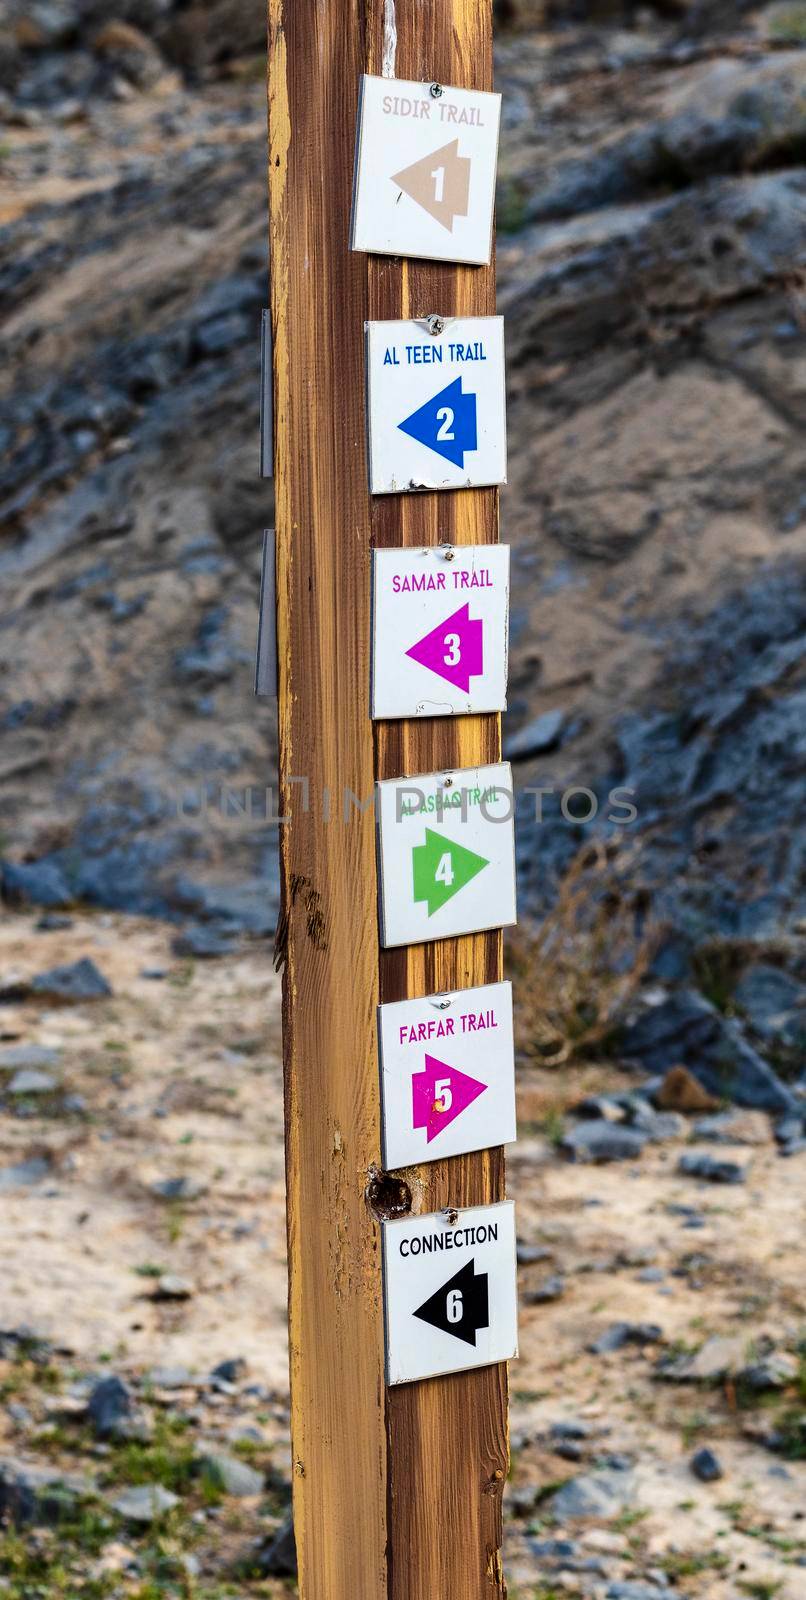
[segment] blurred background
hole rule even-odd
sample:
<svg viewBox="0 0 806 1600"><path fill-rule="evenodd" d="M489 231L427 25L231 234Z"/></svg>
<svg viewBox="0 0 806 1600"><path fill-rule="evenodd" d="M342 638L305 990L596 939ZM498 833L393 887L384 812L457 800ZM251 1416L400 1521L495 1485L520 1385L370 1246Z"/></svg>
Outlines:
<svg viewBox="0 0 806 1600"><path fill-rule="evenodd" d="M802 1267L806 1017L804 873L806 529L806 3L705 0L507 0L497 10L497 86L504 94L498 209L499 308L507 318L510 466L501 527L514 555L510 695L504 742L521 792L518 846L522 925L507 942L518 1001L520 1141L510 1161L522 1235L523 1359L513 1371L513 1463L506 1554L513 1595L658 1600L670 1595L803 1600L806 1311ZM267 293L264 12L257 0L0 0L0 1399L0 1592L9 1596L282 1594L294 1588L290 1533L278 987L269 961L278 905L277 831L264 810L277 767L273 708L252 698L262 529L273 522L272 486L258 478L259 330Z"/></svg>

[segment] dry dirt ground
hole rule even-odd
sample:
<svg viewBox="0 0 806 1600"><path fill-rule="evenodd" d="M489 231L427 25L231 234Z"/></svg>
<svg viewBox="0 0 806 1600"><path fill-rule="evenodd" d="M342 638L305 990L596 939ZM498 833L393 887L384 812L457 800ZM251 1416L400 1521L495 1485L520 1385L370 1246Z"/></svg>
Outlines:
<svg viewBox="0 0 806 1600"><path fill-rule="evenodd" d="M78 1566L83 1584L100 1571L115 1586L89 1591L151 1596L141 1577L151 1561L183 1561L187 1595L284 1594L286 1585L232 1578L259 1538L276 1528L289 1488L279 984L262 945L205 964L175 958L166 926L112 915L77 916L70 928L39 931L32 916L5 914L0 929L2 982L89 955L112 986L112 998L55 1009L29 1001L0 1006L0 1051L33 1042L57 1050L56 1088L41 1096L9 1094L10 1073L0 1073L0 1329L26 1328L54 1346L44 1366L26 1358L37 1345L21 1345L0 1362L0 1456L88 1473L109 1499L116 1471L140 1481L149 1471L180 1490L180 1507L155 1547L153 1530L122 1532L113 1516ZM732 1379L664 1383L654 1372L659 1358L696 1351L715 1334L734 1339L734 1361L763 1352L765 1335L778 1350L796 1352L806 1324L802 1267L803 1201L798 1159L780 1160L765 1117L743 1113L743 1144L715 1151L749 1169L745 1185L708 1187L676 1174L680 1143L650 1144L635 1165L577 1166L556 1150L564 1114L582 1093L623 1086L628 1075L610 1063L560 1075L523 1067L519 1079L520 1142L510 1151L509 1178L525 1260L521 1267L521 1356L512 1367L512 1465L505 1564L516 1596L608 1595L620 1579L664 1582L679 1596L801 1600L806 1586L806 1466L802 1461L803 1372L771 1395L752 1396ZM266 1474L264 1499L202 1498L180 1470L131 1444L122 1457L80 1427L82 1380L106 1371L137 1385L157 1423L237 1447ZM592 1477L615 1492L596 1517L557 1520L550 1497L565 1480ZM594 1355L586 1347L615 1322L657 1325L612 1354ZM688 1463L704 1443L717 1452L725 1475L714 1483L698 1482ZM236 1382L210 1389L208 1375L220 1361L241 1357L247 1363ZM185 1280L188 1299L160 1300L158 1270ZM158 1199L153 1183L184 1177L186 1198ZM580 1424L570 1441L550 1432L562 1422ZM559 1298L530 1304L551 1278ZM54 1581L50 1587L9 1592L72 1595ZM774 1426L787 1435L776 1453L768 1448ZM175 1521L186 1511L192 1540Z"/></svg>

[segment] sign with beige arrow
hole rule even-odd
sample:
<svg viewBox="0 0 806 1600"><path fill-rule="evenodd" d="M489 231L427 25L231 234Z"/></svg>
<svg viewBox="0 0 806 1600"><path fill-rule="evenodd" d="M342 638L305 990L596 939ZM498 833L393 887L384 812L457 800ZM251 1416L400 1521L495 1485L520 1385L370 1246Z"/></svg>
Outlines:
<svg viewBox="0 0 806 1600"><path fill-rule="evenodd" d="M501 97L497 94L366 76L362 79L352 226L352 248L368 252L481 264L490 261Z"/></svg>

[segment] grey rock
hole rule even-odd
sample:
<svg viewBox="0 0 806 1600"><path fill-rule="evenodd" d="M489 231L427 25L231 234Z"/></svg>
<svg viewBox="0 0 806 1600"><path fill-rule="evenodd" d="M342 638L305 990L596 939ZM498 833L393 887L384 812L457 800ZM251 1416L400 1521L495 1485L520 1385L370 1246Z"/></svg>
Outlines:
<svg viewBox="0 0 806 1600"><path fill-rule="evenodd" d="M781 1146L780 1152L782 1156L787 1158L801 1154L806 1150L806 1137L801 1137L791 1141L786 1144Z"/></svg>
<svg viewBox="0 0 806 1600"><path fill-rule="evenodd" d="M7 1523L17 1527L31 1524L52 1526L75 1515L78 1503L94 1494L92 1481L82 1476L7 1458L0 1460L0 1525Z"/></svg>
<svg viewBox="0 0 806 1600"><path fill-rule="evenodd" d="M170 1367L153 1367L147 1374L147 1383L156 1389L168 1390L181 1389L195 1386L197 1381L188 1369L180 1366Z"/></svg>
<svg viewBox="0 0 806 1600"><path fill-rule="evenodd" d="M0 1170L0 1192L35 1186L51 1175L52 1169L50 1161L44 1157L32 1157L27 1160Z"/></svg>
<svg viewBox="0 0 806 1600"><path fill-rule="evenodd" d="M579 1554L579 1545L570 1539L554 1538L533 1538L528 1540L528 1547L531 1553L541 1565L549 1565L555 1570L574 1560Z"/></svg>
<svg viewBox="0 0 806 1600"><path fill-rule="evenodd" d="M237 947L236 941L218 929L199 924L189 925L173 939L171 948L174 954L181 957L190 957L202 959L210 959L230 955Z"/></svg>
<svg viewBox="0 0 806 1600"><path fill-rule="evenodd" d="M220 1380L229 1384L236 1384L245 1377L247 1370L247 1363L243 1357L232 1357L218 1363L209 1376L214 1380Z"/></svg>
<svg viewBox="0 0 806 1600"><path fill-rule="evenodd" d="M560 743L566 719L565 711L554 709L543 713L504 741L504 758L515 762L528 759L555 749Z"/></svg>
<svg viewBox="0 0 806 1600"><path fill-rule="evenodd" d="M172 1274L163 1274L157 1281L154 1287L151 1298L157 1301L167 1301L180 1302L189 1300L194 1295L194 1286L190 1281L178 1275Z"/></svg>
<svg viewBox="0 0 806 1600"><path fill-rule="evenodd" d="M46 912L36 921L36 930L41 932L56 931L63 931L74 926L74 919L64 914L55 912Z"/></svg>
<svg viewBox="0 0 806 1600"><path fill-rule="evenodd" d="M580 1441L589 1438L592 1432L591 1425L576 1419L569 1419L556 1422L550 1426L549 1435L552 1440L563 1440Z"/></svg>
<svg viewBox="0 0 806 1600"><path fill-rule="evenodd" d="M639 1062L653 1072L665 1071L676 1065L684 1065L708 1092L719 1098L727 1096L742 1106L781 1114L796 1111L796 1103L791 1092L743 1036L737 1025L726 1020L711 1004L695 991L680 991L659 1005L649 1008L622 1036L623 1055Z"/></svg>
<svg viewBox="0 0 806 1600"><path fill-rule="evenodd" d="M637 1275L637 1281L646 1284L658 1284L664 1282L666 1274L663 1269L649 1266L640 1271Z"/></svg>
<svg viewBox="0 0 806 1600"><path fill-rule="evenodd" d="M74 897L60 868L54 863L44 861L30 864L14 864L7 862L0 863L0 897L13 905L29 904L58 909L67 908L73 903Z"/></svg>
<svg viewBox="0 0 806 1600"><path fill-rule="evenodd" d="M59 1086L58 1080L48 1073L31 1069L22 1069L16 1073L8 1085L7 1092L11 1095L20 1096L48 1094L57 1090Z"/></svg>
<svg viewBox="0 0 806 1600"><path fill-rule="evenodd" d="M126 1384L116 1376L112 1375L97 1383L91 1393L88 1404L88 1413L97 1437L102 1440L114 1437L119 1431L121 1425L131 1417L133 1410L132 1394Z"/></svg>
<svg viewBox="0 0 806 1600"><path fill-rule="evenodd" d="M700 1481L708 1483L721 1479L724 1475L723 1467L717 1455L708 1447L703 1447L695 1453L690 1462L690 1468L692 1472Z"/></svg>
<svg viewBox="0 0 806 1600"><path fill-rule="evenodd" d="M780 1144L787 1145L799 1140L804 1134L804 1120L802 1116L789 1116L779 1121L775 1126L775 1138Z"/></svg>
<svg viewBox="0 0 806 1600"><path fill-rule="evenodd" d="M179 1504L179 1498L159 1484L145 1484L127 1488L116 1498L110 1502L112 1508L125 1520L136 1524L149 1525L165 1515Z"/></svg>
<svg viewBox="0 0 806 1600"><path fill-rule="evenodd" d="M791 1059L793 1065L802 1060L806 1051L806 988L787 972L764 963L757 963L746 969L734 991L733 1001L745 1015L752 1031L759 1039L775 1048L777 1056L784 1054Z"/></svg>
<svg viewBox="0 0 806 1600"><path fill-rule="evenodd" d="M662 1342L664 1336L661 1328L654 1324L636 1324L625 1322L616 1322L608 1327L597 1339L586 1346L588 1352L599 1355L613 1353L629 1345L643 1346Z"/></svg>
<svg viewBox="0 0 806 1600"><path fill-rule="evenodd" d="M297 1557L292 1515L289 1514L275 1534L264 1545L258 1555L258 1568L265 1577L295 1577L297 1573Z"/></svg>
<svg viewBox="0 0 806 1600"><path fill-rule="evenodd" d="M519 1265L531 1265L552 1259L554 1252L544 1246L518 1241L517 1246L517 1260Z"/></svg>
<svg viewBox="0 0 806 1600"><path fill-rule="evenodd" d="M264 1475L238 1458L217 1452L209 1452L200 1457L199 1467L206 1479L227 1495L242 1498L258 1496L264 1491Z"/></svg>
<svg viewBox="0 0 806 1600"><path fill-rule="evenodd" d="M0 1050L0 1072L9 1071L46 1071L59 1065L61 1055L58 1050L33 1044L24 1044L11 1046Z"/></svg>
<svg viewBox="0 0 806 1600"><path fill-rule="evenodd" d="M33 998L62 1003L78 1003L111 997L112 989L90 958L83 958L77 962L48 970L28 980L7 983L0 988L0 1000L24 1000Z"/></svg>
<svg viewBox="0 0 806 1600"><path fill-rule="evenodd" d="M739 1380L744 1386L758 1393L783 1389L794 1383L798 1376L799 1366L795 1357L784 1351L772 1350L741 1370Z"/></svg>
<svg viewBox="0 0 806 1600"><path fill-rule="evenodd" d="M677 1169L681 1175L712 1183L741 1184L746 1181L746 1171L735 1162L717 1160L707 1155L701 1155L694 1153L686 1153L680 1157Z"/></svg>
<svg viewBox="0 0 806 1600"><path fill-rule="evenodd" d="M533 1511L537 1503L539 1494L539 1484L533 1483L506 1489L506 1506L514 1517L526 1517Z"/></svg>
<svg viewBox="0 0 806 1600"><path fill-rule="evenodd" d="M554 1275L546 1279L533 1290L526 1295L526 1303L531 1304L543 1304L555 1301L562 1297L566 1287L564 1278L560 1275Z"/></svg>
<svg viewBox="0 0 806 1600"><path fill-rule="evenodd" d="M150 1185L151 1192L156 1198L169 1202L188 1202L196 1200L206 1193L207 1186L200 1180L187 1175L182 1175L161 1180L157 1180Z"/></svg>
<svg viewBox="0 0 806 1600"><path fill-rule="evenodd" d="M632 1160L640 1156L648 1139L643 1132L605 1121L599 1122L581 1122L566 1133L562 1140L561 1148L576 1160L597 1163Z"/></svg>
<svg viewBox="0 0 806 1600"><path fill-rule="evenodd" d="M603 1472L583 1475L564 1484L550 1500L549 1509L552 1515L561 1522L578 1518L588 1518L606 1520L616 1518L633 1497L633 1486L628 1474Z"/></svg>

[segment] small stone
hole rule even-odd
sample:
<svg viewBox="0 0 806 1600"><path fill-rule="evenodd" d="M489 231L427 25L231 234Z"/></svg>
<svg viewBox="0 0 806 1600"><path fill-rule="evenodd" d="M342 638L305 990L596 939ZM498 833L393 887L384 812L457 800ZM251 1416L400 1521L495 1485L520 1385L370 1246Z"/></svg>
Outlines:
<svg viewBox="0 0 806 1600"><path fill-rule="evenodd" d="M527 1304L543 1304L552 1302L561 1298L565 1291L565 1279L559 1275L555 1275L546 1279L534 1290L525 1296Z"/></svg>
<svg viewBox="0 0 806 1600"><path fill-rule="evenodd" d="M88 1413L93 1425L96 1436L100 1439L106 1439L115 1435L123 1422L131 1416L133 1408L131 1393L124 1382L116 1376L109 1376L96 1384L91 1393L88 1404Z"/></svg>
<svg viewBox="0 0 806 1600"><path fill-rule="evenodd" d="M554 1254L552 1250L540 1245L517 1241L517 1260L519 1265L529 1265L551 1260Z"/></svg>
<svg viewBox="0 0 806 1600"><path fill-rule="evenodd" d="M539 1484L533 1484L521 1485L507 1490L506 1504L513 1517L526 1517L533 1511L537 1503L539 1492Z"/></svg>
<svg viewBox="0 0 806 1600"><path fill-rule="evenodd" d="M9 1071L47 1071L58 1066L60 1059L60 1051L34 1044L13 1045L0 1051L0 1072Z"/></svg>
<svg viewBox="0 0 806 1600"><path fill-rule="evenodd" d="M157 1198L168 1202L181 1201L192 1201L201 1197L206 1191L206 1185L197 1179L184 1175L153 1182L150 1187L153 1195Z"/></svg>
<svg viewBox="0 0 806 1600"><path fill-rule="evenodd" d="M57 1080L50 1074L32 1069L23 1069L15 1074L8 1086L7 1091L10 1095L19 1096L33 1096L52 1093L58 1089L59 1085Z"/></svg>
<svg viewBox="0 0 806 1600"><path fill-rule="evenodd" d="M703 1447L695 1453L690 1462L690 1468L693 1474L702 1482L709 1483L721 1479L724 1475L722 1466L716 1454L709 1447Z"/></svg>
<svg viewBox="0 0 806 1600"><path fill-rule="evenodd" d="M633 1498L633 1488L628 1474L599 1473L581 1476L571 1480L560 1488L550 1501L550 1509L553 1516L560 1522L580 1517L605 1520L617 1517L624 1508Z"/></svg>
<svg viewBox="0 0 806 1600"><path fill-rule="evenodd" d="M682 1064L673 1067L667 1072L655 1097L655 1103L661 1110L692 1113L716 1110L719 1102L703 1088L694 1076Z"/></svg>
<svg viewBox="0 0 806 1600"><path fill-rule="evenodd" d="M647 1344L656 1344L662 1342L664 1337L661 1328L653 1324L633 1324L625 1322L618 1322L611 1325L593 1342L585 1346L590 1353L601 1355L616 1352L628 1345L643 1346Z"/></svg>
<svg viewBox="0 0 806 1600"><path fill-rule="evenodd" d="M174 954L181 957L192 957L200 959L211 959L232 954L237 948L237 943L233 938L216 929L200 925L190 925L173 939L171 948Z"/></svg>
<svg viewBox="0 0 806 1600"><path fill-rule="evenodd" d="M179 1498L159 1484L147 1484L128 1488L111 1503L112 1508L125 1520L139 1524L148 1525L165 1515L179 1504Z"/></svg>
<svg viewBox="0 0 806 1600"><path fill-rule="evenodd" d="M185 1301L191 1299L194 1293L194 1287L188 1280L174 1274L165 1274L158 1279L153 1290L151 1298L158 1302L165 1301Z"/></svg>
<svg viewBox="0 0 806 1600"><path fill-rule="evenodd" d="M276 1532L262 1547L258 1556L258 1566L261 1573L268 1577L294 1577L297 1573L297 1562L296 1547L292 1516L289 1514Z"/></svg>
<svg viewBox="0 0 806 1600"><path fill-rule="evenodd" d="M590 1425L578 1419L569 1419L559 1421L551 1425L549 1433L552 1440L571 1440L575 1441L584 1440L590 1437L592 1430Z"/></svg>
<svg viewBox="0 0 806 1600"><path fill-rule="evenodd" d="M658 1284L663 1282L666 1276L663 1269L655 1267L647 1267L637 1274L637 1281L646 1284Z"/></svg>
<svg viewBox="0 0 806 1600"><path fill-rule="evenodd" d="M51 1162L46 1157L33 1157L25 1161L0 1170L0 1192L21 1188L33 1187L52 1174Z"/></svg>
<svg viewBox="0 0 806 1600"><path fill-rule="evenodd" d="M168 1391L194 1387L196 1382L189 1369L179 1366L174 1367L157 1367L150 1370L147 1375L147 1382L152 1388Z"/></svg>
<svg viewBox="0 0 806 1600"><path fill-rule="evenodd" d="M240 1459L221 1453L208 1453L201 1457L199 1464L204 1477L217 1488L228 1495L239 1498L246 1498L260 1495L264 1488L264 1475Z"/></svg>
<svg viewBox="0 0 806 1600"><path fill-rule="evenodd" d="M0 1460L0 1526L7 1523L13 1526L37 1525L54 1526L66 1518L75 1516L78 1503L94 1494L94 1486L90 1480L78 1475L7 1458Z"/></svg>
<svg viewBox="0 0 806 1600"><path fill-rule="evenodd" d="M239 1356L222 1361L212 1370L210 1377L214 1380L218 1379L228 1384L237 1384L247 1373L247 1362Z"/></svg>
<svg viewBox="0 0 806 1600"><path fill-rule="evenodd" d="M544 712L506 740L504 754L506 759L514 761L525 760L540 754L548 753L559 745L566 720L565 711L558 709Z"/></svg>
<svg viewBox="0 0 806 1600"><path fill-rule="evenodd" d="M112 989L90 958L84 958L74 963L50 969L28 980L12 981L0 987L0 999L10 1001L26 1000L31 998L62 1003L81 1003L109 997L112 993Z"/></svg>
<svg viewBox="0 0 806 1600"><path fill-rule="evenodd" d="M680 1157L677 1170L679 1174L712 1183L731 1184L743 1184L746 1180L746 1171L735 1162L717 1160L709 1156L687 1153Z"/></svg>
<svg viewBox="0 0 806 1600"><path fill-rule="evenodd" d="M598 1163L633 1160L640 1156L647 1142L647 1136L641 1131L604 1121L590 1121L581 1123L569 1131L562 1139L561 1148L576 1160Z"/></svg>
<svg viewBox="0 0 806 1600"><path fill-rule="evenodd" d="M745 1336L714 1336L706 1341L699 1351L661 1364L656 1370L657 1377L671 1381L718 1382L729 1376L736 1376L745 1363Z"/></svg>
<svg viewBox="0 0 806 1600"><path fill-rule="evenodd" d="M786 1388L798 1378L799 1364L795 1357L784 1351L772 1351L759 1360L743 1368L738 1375L741 1384L758 1393Z"/></svg>

